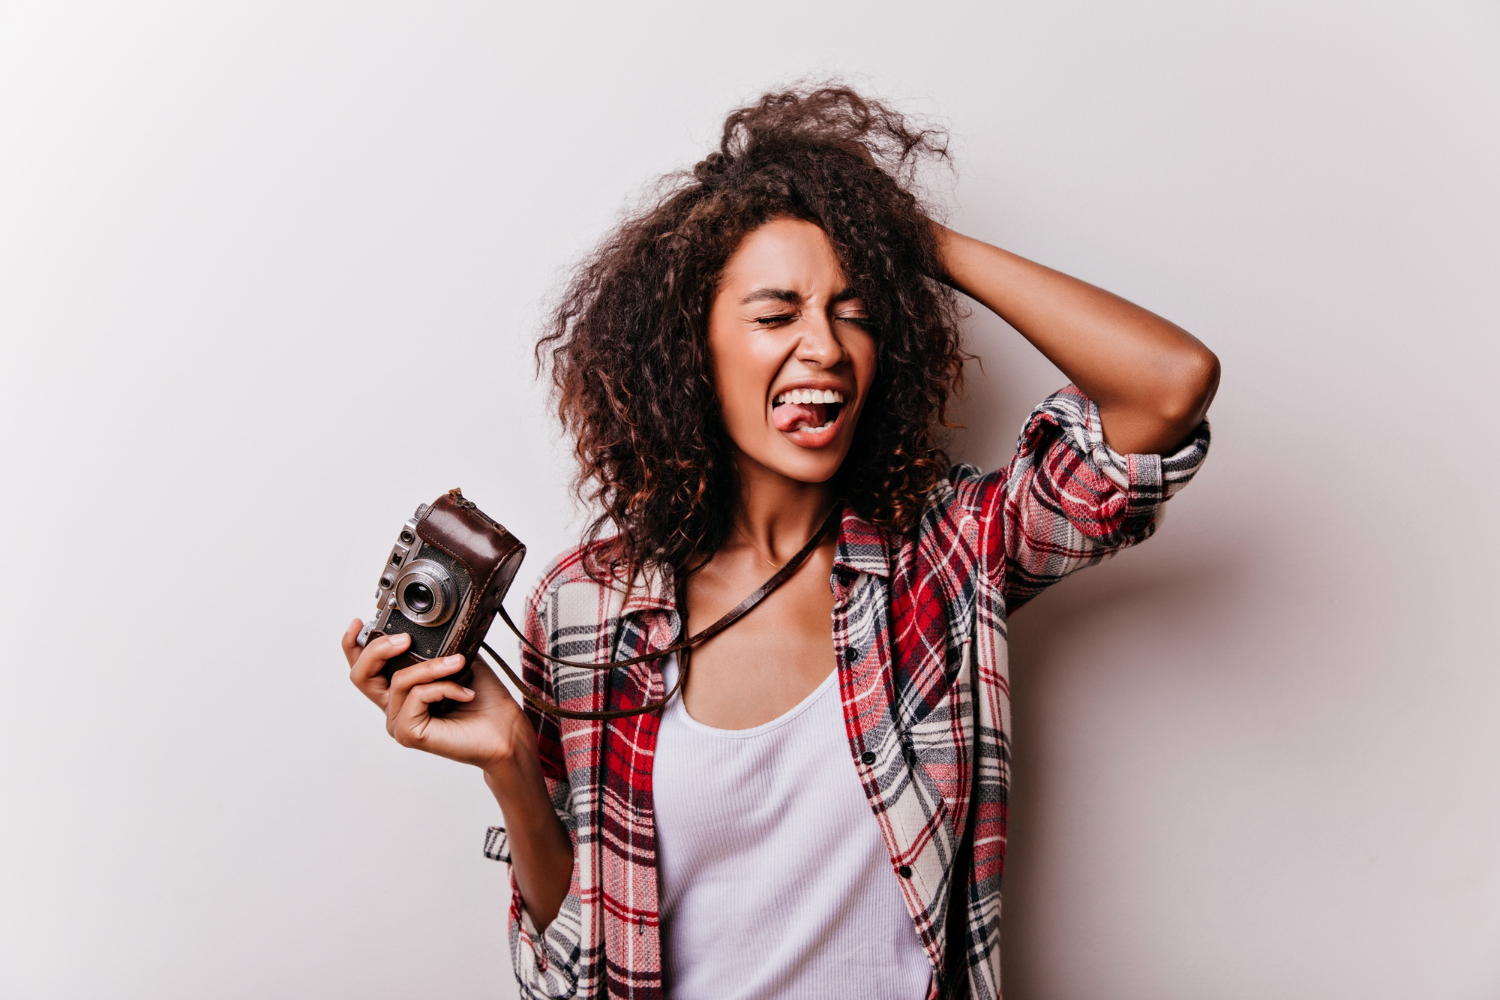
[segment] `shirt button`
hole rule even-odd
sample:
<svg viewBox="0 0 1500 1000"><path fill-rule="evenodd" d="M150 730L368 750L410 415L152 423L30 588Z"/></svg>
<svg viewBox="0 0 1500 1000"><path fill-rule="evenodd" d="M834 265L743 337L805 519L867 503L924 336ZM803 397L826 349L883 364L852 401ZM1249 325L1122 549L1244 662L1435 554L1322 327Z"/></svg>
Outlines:
<svg viewBox="0 0 1500 1000"><path fill-rule="evenodd" d="M910 866L903 864L897 870L898 874L904 879L910 879L912 875L912 870Z"/></svg>
<svg viewBox="0 0 1500 1000"><path fill-rule="evenodd" d="M844 659L849 662L852 662L859 657L858 651L852 647L849 647L844 650Z"/></svg>
<svg viewBox="0 0 1500 1000"><path fill-rule="evenodd" d="M862 753L861 758L862 762L866 765L873 765L876 761L877 758L875 753L868 750Z"/></svg>

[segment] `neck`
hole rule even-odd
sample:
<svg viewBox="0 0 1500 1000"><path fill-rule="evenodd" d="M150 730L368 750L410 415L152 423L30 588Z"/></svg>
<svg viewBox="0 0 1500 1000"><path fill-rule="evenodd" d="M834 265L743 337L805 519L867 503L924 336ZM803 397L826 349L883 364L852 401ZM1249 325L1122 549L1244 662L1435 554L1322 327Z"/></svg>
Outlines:
<svg viewBox="0 0 1500 1000"><path fill-rule="evenodd" d="M788 478L741 454L738 463L740 493L730 538L726 540L726 547L746 546L754 549L769 563L779 566L797 552L821 525L833 503L835 492L832 483L808 483Z"/></svg>

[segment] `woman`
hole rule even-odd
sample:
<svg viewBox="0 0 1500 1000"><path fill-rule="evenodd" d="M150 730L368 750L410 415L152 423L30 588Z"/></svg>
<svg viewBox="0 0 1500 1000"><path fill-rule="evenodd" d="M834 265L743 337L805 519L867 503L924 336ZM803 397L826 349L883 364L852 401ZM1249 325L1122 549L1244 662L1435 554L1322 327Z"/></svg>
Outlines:
<svg viewBox="0 0 1500 1000"><path fill-rule="evenodd" d="M354 683L383 710L398 742L481 767L507 823L491 831L485 853L512 865L512 953L524 997L939 997L999 997L998 928L1010 755L1005 616L1052 582L1151 535L1161 504L1197 471L1209 442L1203 418L1218 382L1218 359L1184 330L1113 295L932 222L912 192L916 165L945 153L941 137L842 87L770 94L727 118L720 148L606 240L578 272L537 352L550 365L563 424L576 441L581 491L600 511L583 544L553 562L527 604L526 633L548 655L604 663L662 650L719 618L809 543L817 546L790 578L736 625L693 649L682 695L662 709L608 720L563 718L520 707L482 662L469 689L447 679L462 663L427 660L382 680L381 665L406 647L404 635L356 646L357 621L343 637ZM990 475L948 464L940 446L946 406L962 370L955 288L1000 314L1072 380L1032 413L1010 466ZM685 670L675 655L602 672L556 664L526 651L524 677L543 697L577 713L644 707L663 698ZM427 709L444 698L460 704L439 718Z"/></svg>

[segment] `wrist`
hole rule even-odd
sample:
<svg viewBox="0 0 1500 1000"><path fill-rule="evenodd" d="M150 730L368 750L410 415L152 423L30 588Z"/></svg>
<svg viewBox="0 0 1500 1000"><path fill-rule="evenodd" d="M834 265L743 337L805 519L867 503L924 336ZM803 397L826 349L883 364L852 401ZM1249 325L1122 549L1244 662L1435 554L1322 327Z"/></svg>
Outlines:
<svg viewBox="0 0 1500 1000"><path fill-rule="evenodd" d="M515 800L529 790L533 790L538 786L545 788L535 748L513 747L504 752L495 754L480 767L486 784L503 808L509 802Z"/></svg>

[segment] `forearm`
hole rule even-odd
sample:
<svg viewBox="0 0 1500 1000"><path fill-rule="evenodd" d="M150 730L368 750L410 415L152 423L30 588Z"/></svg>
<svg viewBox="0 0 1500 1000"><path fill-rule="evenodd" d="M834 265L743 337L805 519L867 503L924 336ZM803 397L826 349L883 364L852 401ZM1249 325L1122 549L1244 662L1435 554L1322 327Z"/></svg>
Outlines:
<svg viewBox="0 0 1500 1000"><path fill-rule="evenodd" d="M1218 386L1219 368L1217 357L1192 335L1168 321L1109 292L983 242L937 226L940 248L950 283L1003 318L1037 348L1098 405L1107 442L1121 453L1166 453L1179 444L1203 418Z"/></svg>
<svg viewBox="0 0 1500 1000"><path fill-rule="evenodd" d="M509 842L512 867L521 896L536 928L542 931L555 918L569 890L574 862L571 840L552 806L535 752L521 755L507 766L485 769L485 780L501 809Z"/></svg>

